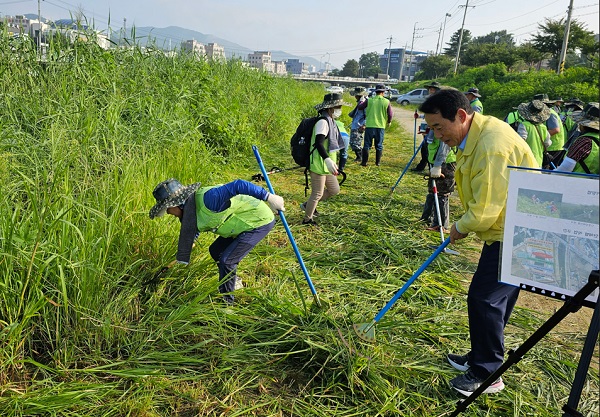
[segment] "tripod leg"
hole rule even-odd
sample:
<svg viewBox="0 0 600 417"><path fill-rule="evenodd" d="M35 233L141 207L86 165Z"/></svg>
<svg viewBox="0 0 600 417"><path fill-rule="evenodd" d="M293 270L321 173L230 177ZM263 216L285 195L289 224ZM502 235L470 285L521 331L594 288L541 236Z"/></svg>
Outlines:
<svg viewBox="0 0 600 417"><path fill-rule="evenodd" d="M600 301L598 301L595 306L593 315L583 348L578 366L567 403L562 409L566 412L561 416L566 417L573 417L584 416L576 410L577 409L585 380L598 337L600 328Z"/></svg>
<svg viewBox="0 0 600 417"><path fill-rule="evenodd" d="M586 297L592 293L599 286L599 276L598 271L592 271L589 277L589 281L571 298L565 302L561 308L557 311L516 350L510 353L506 361L493 373L467 398L459 402L456 408L450 417L458 416L464 410L495 381L513 364L519 362L524 355L532 348L551 330L564 318L570 313L578 311Z"/></svg>

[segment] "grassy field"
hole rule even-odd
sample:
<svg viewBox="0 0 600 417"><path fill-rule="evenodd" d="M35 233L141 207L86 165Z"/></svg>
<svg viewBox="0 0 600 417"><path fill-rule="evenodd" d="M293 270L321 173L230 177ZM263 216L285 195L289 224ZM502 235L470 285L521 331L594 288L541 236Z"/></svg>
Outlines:
<svg viewBox="0 0 600 417"><path fill-rule="evenodd" d="M40 65L28 54L9 56L4 47L0 74L4 104L0 113L0 229L0 416L442 416L451 413L460 397L447 382L457 374L445 361L445 353L468 350L466 291L482 243L471 237L455 247L460 256L440 255L378 324L376 344L363 343L352 331L352 323L369 322L432 252L440 237L417 222L427 189L421 175L408 172L392 195L390 189L413 153L413 136L395 122L387 132L382 167L348 164L348 178L339 197L319 205L319 227L301 226L304 178L300 170L288 170L270 176L274 189L286 199L286 217L324 308L316 307L281 222L241 264L239 272L245 286L233 307L225 307L218 295L217 270L206 250L214 236L201 234L188 267L175 267L156 285L147 284L154 274L175 257L179 224L171 218L148 219L154 185L172 176L185 183L217 184L237 178L249 179L259 171L250 146L257 145L266 166L293 167L287 143L301 115L307 116L324 93L321 86L270 77L233 63L212 65L182 58L170 59L140 51L103 52L84 44L57 54L52 64ZM505 375L506 391L477 399L464 416L556 416L566 402L587 328L575 326L551 333ZM507 348L516 348L553 313L519 304L507 329ZM598 367L591 366L579 410L586 416L598 415ZM460 217L459 201L451 198L451 217Z"/></svg>

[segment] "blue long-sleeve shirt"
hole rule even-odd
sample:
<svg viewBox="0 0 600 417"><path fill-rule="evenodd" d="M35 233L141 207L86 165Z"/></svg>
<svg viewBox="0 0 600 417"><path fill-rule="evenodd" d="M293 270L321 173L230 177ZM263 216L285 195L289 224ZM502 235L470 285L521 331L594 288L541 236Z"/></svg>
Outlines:
<svg viewBox="0 0 600 417"><path fill-rule="evenodd" d="M239 179L226 184L209 189L204 195L204 203L207 208L214 212L219 212L223 211L229 207L231 198L237 195L248 195L263 201L266 201L268 194L267 190L250 182Z"/></svg>
<svg viewBox="0 0 600 417"><path fill-rule="evenodd" d="M237 195L248 195L263 201L267 200L268 194L267 190L250 182L238 179L223 185L214 187L206 191L204 195L204 203L207 208L214 212L220 212L226 210L230 205L230 199ZM183 215L181 219L181 226L178 244L178 249L176 257L177 262L185 264L189 263L193 244L199 233L197 223L195 192L185 201L183 209Z"/></svg>

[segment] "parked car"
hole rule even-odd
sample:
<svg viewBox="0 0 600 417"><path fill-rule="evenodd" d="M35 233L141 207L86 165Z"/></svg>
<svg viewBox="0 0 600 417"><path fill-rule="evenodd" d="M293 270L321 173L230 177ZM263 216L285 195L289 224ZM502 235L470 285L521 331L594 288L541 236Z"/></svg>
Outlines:
<svg viewBox="0 0 600 417"><path fill-rule="evenodd" d="M329 86L325 89L330 93L343 93L343 88L339 86Z"/></svg>
<svg viewBox="0 0 600 417"><path fill-rule="evenodd" d="M400 94L398 90L393 88L388 88L384 94L384 97L388 98L389 100L394 101L400 96Z"/></svg>
<svg viewBox="0 0 600 417"><path fill-rule="evenodd" d="M416 104L420 104L425 101L429 94L428 89L416 89L409 92L399 96L396 101L401 105Z"/></svg>

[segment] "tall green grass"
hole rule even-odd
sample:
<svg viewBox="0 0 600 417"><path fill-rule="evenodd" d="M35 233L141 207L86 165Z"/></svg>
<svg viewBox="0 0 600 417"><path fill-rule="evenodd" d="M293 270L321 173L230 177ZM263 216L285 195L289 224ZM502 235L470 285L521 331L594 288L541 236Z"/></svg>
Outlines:
<svg viewBox="0 0 600 417"><path fill-rule="evenodd" d="M377 344L365 345L351 332L352 323L369 321L429 255L439 236L426 234L415 222L425 195L425 182L418 176L407 176L391 197L388 190L412 153L412 139L395 123L386 135L385 164L379 169L348 166L349 178L339 197L318 206L323 215L317 228L300 227L299 203L303 201L303 175L293 170L272 175L274 189L286 198L287 218L325 308L316 309L281 224L241 263L239 272L247 288L238 292L236 306L226 309L218 296L217 270L205 249L213 237L201 234L190 265L169 271L158 284L148 284L156 272L175 257L178 225L167 217L149 221L154 184L169 177L211 184L247 177L258 171L250 146L256 143L267 166L292 166L287 143L301 116L308 116L325 91L319 86L271 76L245 68L239 62L207 63L182 56L171 58L137 49L106 51L84 44L52 49L49 62L39 63L31 50L14 56L3 37L1 71L3 105L0 114L0 230L0 416L42 415L47 416L251 416L442 416L454 409L458 397L447 384L455 374L444 362L444 353L468 348L465 291L479 243L471 238L460 249L463 256L438 258L377 326ZM473 416L555 416L567 398L583 336L581 332L551 336L505 375L508 388L502 394L482 397L463 414ZM544 319L544 314L519 308L507 333L507 344L516 348ZM598 410L598 371L591 370L581 406L586 416ZM460 213L453 199L453 215Z"/></svg>

